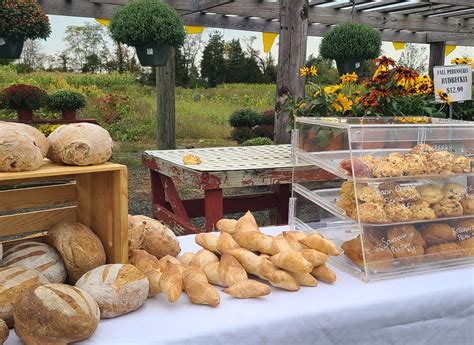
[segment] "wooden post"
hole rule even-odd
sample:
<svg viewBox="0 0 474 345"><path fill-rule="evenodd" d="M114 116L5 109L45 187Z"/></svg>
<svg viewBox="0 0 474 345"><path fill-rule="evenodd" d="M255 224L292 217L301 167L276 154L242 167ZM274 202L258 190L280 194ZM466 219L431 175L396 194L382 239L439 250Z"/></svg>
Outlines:
<svg viewBox="0 0 474 345"><path fill-rule="evenodd" d="M157 143L158 149L176 149L175 132L175 80L175 51L172 47L167 65L160 67L156 67L156 79L157 101Z"/></svg>
<svg viewBox="0 0 474 345"><path fill-rule="evenodd" d="M434 42L430 44L429 69L429 74L432 79L433 77L433 68L436 66L444 65L445 59L445 43L447 42Z"/></svg>
<svg viewBox="0 0 474 345"><path fill-rule="evenodd" d="M280 0L280 27L279 50L275 113L275 144L282 144L290 142L290 135L286 131L289 115L289 113L282 110L282 106L288 94L298 97L303 97L305 90L305 78L299 77L299 69L304 66L306 59L307 36L308 26L308 0Z"/></svg>

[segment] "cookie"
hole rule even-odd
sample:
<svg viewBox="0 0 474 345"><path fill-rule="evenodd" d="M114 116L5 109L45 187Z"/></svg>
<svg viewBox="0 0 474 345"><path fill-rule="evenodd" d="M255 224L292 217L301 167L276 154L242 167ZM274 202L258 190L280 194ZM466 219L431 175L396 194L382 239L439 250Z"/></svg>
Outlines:
<svg viewBox="0 0 474 345"><path fill-rule="evenodd" d="M420 199L420 195L417 189L412 185L397 185L396 188L396 194L397 192L399 202L406 202L415 201Z"/></svg>
<svg viewBox="0 0 474 345"><path fill-rule="evenodd" d="M426 157L416 154L408 154L404 156L404 166L403 164L404 172L404 176L416 176L426 174L427 170L427 165L428 161L427 161Z"/></svg>
<svg viewBox="0 0 474 345"><path fill-rule="evenodd" d="M421 262L426 244L421 235L412 225L403 225L401 226L395 226L390 228L387 233L387 239L385 243L383 238L382 242L389 245L389 247L396 258L400 259L400 262L404 264L411 265L416 264Z"/></svg>
<svg viewBox="0 0 474 345"><path fill-rule="evenodd" d="M463 156L459 156L457 157L456 157L453 165L451 169L453 173L457 173L459 174L464 173L468 173L472 171L471 165L472 159Z"/></svg>
<svg viewBox="0 0 474 345"><path fill-rule="evenodd" d="M412 220L425 220L436 219L437 217L435 212L426 201L419 200L418 201L413 203L409 203L408 206L411 209L412 213Z"/></svg>
<svg viewBox="0 0 474 345"><path fill-rule="evenodd" d="M440 187L434 184L426 184L428 185L423 185L416 188L420 196L420 200L424 201L431 205L440 202L443 198L443 193Z"/></svg>
<svg viewBox="0 0 474 345"><path fill-rule="evenodd" d="M448 199L444 198L440 202L433 205L433 209L435 213L438 218L447 217L451 217L462 216L463 214L463 208L460 202L456 200L452 199Z"/></svg>
<svg viewBox="0 0 474 345"><path fill-rule="evenodd" d="M379 163L379 158L376 158L370 155L364 155L359 158L362 162L366 164L371 170Z"/></svg>
<svg viewBox="0 0 474 345"><path fill-rule="evenodd" d="M454 259L459 258L464 256L465 254L460 245L454 242L446 243L430 246L426 249L426 253L425 253L427 261L438 261Z"/></svg>
<svg viewBox="0 0 474 345"><path fill-rule="evenodd" d="M466 188L456 183L447 183L442 187L443 198L449 199L460 200L467 194Z"/></svg>
<svg viewBox="0 0 474 345"><path fill-rule="evenodd" d="M366 186L363 187L357 190L357 193L358 199L364 202L370 202L379 204L383 204L384 202L384 198L380 191L377 188Z"/></svg>
<svg viewBox="0 0 474 345"><path fill-rule="evenodd" d="M354 183L353 182L349 180L342 183L339 193L341 196L345 196L349 198L355 198L354 185Z"/></svg>
<svg viewBox="0 0 474 345"><path fill-rule="evenodd" d="M419 144L410 150L410 154L427 155L435 152L435 149L431 146L427 144Z"/></svg>
<svg viewBox="0 0 474 345"><path fill-rule="evenodd" d="M377 178L395 177L399 177L403 175L403 168L402 164L394 164L391 162L387 160L382 160L373 168L372 175Z"/></svg>
<svg viewBox="0 0 474 345"><path fill-rule="evenodd" d="M387 223L387 218L385 212L383 208L380 204L372 203L367 203L359 204L359 211L358 209L360 220L361 222L374 223ZM355 217L357 217L357 212L355 212Z"/></svg>
<svg viewBox="0 0 474 345"><path fill-rule="evenodd" d="M452 227L445 223L432 223L424 226L421 232L422 236L425 241L429 246L443 243L452 242L457 239L456 233Z"/></svg>
<svg viewBox="0 0 474 345"><path fill-rule="evenodd" d="M365 257L367 261L368 267L371 270L389 270L392 266L392 261L394 258L393 254L381 241L381 240L373 236L364 236L364 245ZM360 235L349 241L344 242L341 247L344 251L344 255L347 257L359 266L363 267L364 265L362 251L361 238Z"/></svg>
<svg viewBox="0 0 474 345"><path fill-rule="evenodd" d="M465 197L460 200L460 202L463 208L463 214L470 215L470 214L474 214L474 195L466 195Z"/></svg>
<svg viewBox="0 0 474 345"><path fill-rule="evenodd" d="M412 213L411 209L406 206L402 203L390 203L392 204L385 205L384 210L386 214L388 221L393 222L398 222L409 221L412 217Z"/></svg>

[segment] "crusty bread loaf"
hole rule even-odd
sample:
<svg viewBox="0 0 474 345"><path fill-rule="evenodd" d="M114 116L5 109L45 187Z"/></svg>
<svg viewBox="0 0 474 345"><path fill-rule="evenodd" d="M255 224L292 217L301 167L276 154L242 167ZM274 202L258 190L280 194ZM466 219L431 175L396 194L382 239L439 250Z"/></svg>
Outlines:
<svg viewBox="0 0 474 345"><path fill-rule="evenodd" d="M43 164L43 156L41 150L27 134L10 126L0 126L0 172L5 171L29 171L38 169Z"/></svg>
<svg viewBox="0 0 474 345"><path fill-rule="evenodd" d="M113 142L108 131L98 125L87 123L75 123L61 126L51 133L48 137L50 148L47 157L54 162L81 166L101 164L106 162L111 158L113 149Z"/></svg>
<svg viewBox="0 0 474 345"><path fill-rule="evenodd" d="M34 127L26 124L15 122L4 122L0 121L0 127L4 126L13 128L19 131L24 133L32 140L35 145L39 147L42 153L43 157L46 157L49 149L49 142L43 133Z"/></svg>
<svg viewBox="0 0 474 345"><path fill-rule="evenodd" d="M64 222L54 225L48 232L48 236L51 242L61 255L67 270L69 282L74 283L85 273L99 266L105 264L106 258L104 249L100 240L87 226L79 223L68 223Z"/></svg>
<svg viewBox="0 0 474 345"><path fill-rule="evenodd" d="M154 219L141 215L137 215L133 217L137 222L145 222L145 235L142 244L142 248L159 259L167 255L176 256L179 254L180 250L179 242L173 232L167 227L160 222Z"/></svg>
<svg viewBox="0 0 474 345"><path fill-rule="evenodd" d="M4 343L7 339L9 335L9 330L8 326L4 320L0 319L0 344L4 344Z"/></svg>
<svg viewBox="0 0 474 345"><path fill-rule="evenodd" d="M15 332L25 344L42 344L55 345L71 343L89 338L97 328L100 318L99 307L92 297L86 292L76 287L63 284L48 284L25 291L14 306Z"/></svg>
<svg viewBox="0 0 474 345"><path fill-rule="evenodd" d="M34 286L48 283L47 279L41 274L35 270L31 270L21 267L8 267L6 268L0 268L0 319L3 319L9 327L13 327L13 320L12 307L19 297L22 292Z"/></svg>
<svg viewBox="0 0 474 345"><path fill-rule="evenodd" d="M86 273L77 281L76 286L88 292L95 300L98 304L100 309L101 318L113 318L128 313L137 309L144 303L147 298L149 290L149 282L146 276L134 266L129 264L110 264L98 267Z"/></svg>
<svg viewBox="0 0 474 345"><path fill-rule="evenodd" d="M43 274L47 278L50 283L62 283L65 281L67 273L63 262L58 252L52 247L44 243L39 242L27 241L14 246L7 250L0 266L5 267L9 266L22 267L29 269L34 269Z"/></svg>
<svg viewBox="0 0 474 345"><path fill-rule="evenodd" d="M136 222L132 215L128 215L128 239L129 257L132 251L140 249L142 245L145 235L145 222L141 222L137 221Z"/></svg>

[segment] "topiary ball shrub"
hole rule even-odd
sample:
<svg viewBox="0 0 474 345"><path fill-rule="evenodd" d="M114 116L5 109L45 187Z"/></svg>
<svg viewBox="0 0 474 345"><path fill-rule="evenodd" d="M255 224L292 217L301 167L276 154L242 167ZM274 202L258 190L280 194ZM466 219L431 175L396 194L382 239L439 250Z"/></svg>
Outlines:
<svg viewBox="0 0 474 345"><path fill-rule="evenodd" d="M382 43L380 33L372 27L366 25L355 23L345 23L331 30L323 37L320 47L320 54L323 58L336 60L353 58L374 59L380 55Z"/></svg>
<svg viewBox="0 0 474 345"><path fill-rule="evenodd" d="M273 140L274 134L274 126L272 125L260 125L255 128L254 129L254 133L255 133L257 137L266 137L272 140Z"/></svg>
<svg viewBox="0 0 474 345"><path fill-rule="evenodd" d="M235 127L231 133L231 138L239 143L241 143L249 139L255 138L257 136L256 135L252 128L248 127L237 127L236 129Z"/></svg>
<svg viewBox="0 0 474 345"><path fill-rule="evenodd" d="M0 2L0 37L13 37L19 39L45 39L50 36L51 30L49 20L41 6L36 0L5 0Z"/></svg>
<svg viewBox="0 0 474 345"><path fill-rule="evenodd" d="M173 8L159 0L135 0L120 7L111 18L111 22L109 27L112 38L117 41L132 46L140 46L144 44L152 42L177 48L183 44L186 35L180 17Z"/></svg>
<svg viewBox="0 0 474 345"><path fill-rule="evenodd" d="M255 137L257 138L249 139L242 143L242 146L251 146L268 145L272 145L273 143L274 142L270 139L266 137Z"/></svg>
<svg viewBox="0 0 474 345"><path fill-rule="evenodd" d="M260 124L263 125L274 125L275 117L275 110L271 109L272 110L268 110L261 113L261 119Z"/></svg>
<svg viewBox="0 0 474 345"><path fill-rule="evenodd" d="M232 113L229 119L230 125L235 128L240 127L253 127L260 124L261 119L261 115L257 112L250 109L242 109L236 111Z"/></svg>
<svg viewBox="0 0 474 345"><path fill-rule="evenodd" d="M53 111L61 111L67 109L71 109L75 110L83 108L86 106L86 100L83 94L79 92L72 90L57 90L49 95L48 104L48 108Z"/></svg>

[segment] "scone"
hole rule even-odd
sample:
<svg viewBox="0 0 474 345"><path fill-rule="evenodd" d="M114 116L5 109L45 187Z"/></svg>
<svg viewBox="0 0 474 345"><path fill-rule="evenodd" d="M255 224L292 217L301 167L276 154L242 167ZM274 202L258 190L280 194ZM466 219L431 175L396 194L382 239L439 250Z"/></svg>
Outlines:
<svg viewBox="0 0 474 345"><path fill-rule="evenodd" d="M370 202L379 204L383 204L384 202L384 198L380 191L376 188L368 186L365 186L357 190L357 193L358 199L364 202Z"/></svg>
<svg viewBox="0 0 474 345"><path fill-rule="evenodd" d="M349 180L342 183L339 193L341 196L345 196L349 198L355 198L354 185L355 184L351 181Z"/></svg>
<svg viewBox="0 0 474 345"><path fill-rule="evenodd" d="M452 227L445 223L432 223L424 226L421 232L422 236L425 241L429 246L443 243L452 242L457 239L456 233Z"/></svg>
<svg viewBox="0 0 474 345"><path fill-rule="evenodd" d="M393 222L399 222L408 221L412 219L412 213L411 209L406 206L402 203L391 203L387 205L385 205L384 210L386 214L388 221Z"/></svg>
<svg viewBox="0 0 474 345"><path fill-rule="evenodd" d="M403 175L403 166L400 164L394 164L391 162L387 160L382 160L373 168L372 175L377 178L396 177L404 176Z"/></svg>
<svg viewBox="0 0 474 345"><path fill-rule="evenodd" d="M408 202L415 201L420 199L420 195L418 191L414 186L410 185L398 185L396 188L396 194L397 192L399 202Z"/></svg>
<svg viewBox="0 0 474 345"><path fill-rule="evenodd" d="M359 158L362 162L366 164L371 170L379 163L379 158L374 157L370 155L364 155Z"/></svg>
<svg viewBox="0 0 474 345"><path fill-rule="evenodd" d="M358 212L359 212L360 221L366 223L387 223L387 218L385 212L383 208L380 204L370 203L362 203L364 204L359 204L359 208ZM355 212L355 217L357 217L357 212Z"/></svg>
<svg viewBox="0 0 474 345"><path fill-rule="evenodd" d="M201 164L201 160L199 156L190 154L188 154L183 157L183 164L186 165L199 165Z"/></svg>
<svg viewBox="0 0 474 345"><path fill-rule="evenodd" d="M426 260L431 261L438 261L454 259L459 258L464 256L465 254L461 246L454 242L446 243L430 246L426 249Z"/></svg>
<svg viewBox="0 0 474 345"><path fill-rule="evenodd" d="M421 262L426 244L421 235L412 225L403 225L401 226L397 226L391 227L388 231L386 244L389 244L391 250L395 257L399 259L401 263L408 265L416 264Z"/></svg>
<svg viewBox="0 0 474 345"><path fill-rule="evenodd" d="M410 154L427 155L435 152L435 149L431 146L427 144L419 144L410 150Z"/></svg>
<svg viewBox="0 0 474 345"><path fill-rule="evenodd" d="M386 270L391 268L394 257L392 253L377 237L369 235L364 235L364 246L365 256L370 270ZM344 251L345 256L352 260L353 262L362 267L364 266L363 256L362 253L361 239L360 235L349 241L344 242L341 247Z"/></svg>
<svg viewBox="0 0 474 345"><path fill-rule="evenodd" d="M464 254L470 256L474 256L474 237L472 237L458 242L459 245L462 249Z"/></svg>
<svg viewBox="0 0 474 345"><path fill-rule="evenodd" d="M463 213L467 215L474 214L474 195L466 195L465 197L460 200L460 202L463 208Z"/></svg>
<svg viewBox="0 0 474 345"><path fill-rule="evenodd" d="M426 184L428 185L423 185L416 188L420 196L420 200L424 201L431 205L440 202L443 198L443 193L440 187L434 184Z"/></svg>
<svg viewBox="0 0 474 345"><path fill-rule="evenodd" d="M472 159L462 156L457 156L452 167L452 172L460 174L461 173L468 173L472 171L471 165Z"/></svg>
<svg viewBox="0 0 474 345"><path fill-rule="evenodd" d="M428 154L427 158L428 162L427 163L427 173L432 175L441 174L450 174L455 161L455 157L451 153L447 151L435 151L435 152Z"/></svg>
<svg viewBox="0 0 474 345"><path fill-rule="evenodd" d="M437 217L435 212L426 201L419 200L418 201L413 203L409 203L408 206L411 209L412 213L412 220L425 220L436 219Z"/></svg>
<svg viewBox="0 0 474 345"><path fill-rule="evenodd" d="M447 183L442 187L443 198L449 199L460 200L467 194L466 188L456 183Z"/></svg>
<svg viewBox="0 0 474 345"><path fill-rule="evenodd" d="M426 174L427 170L427 161L426 157L416 154L408 154L404 156L404 176L416 176Z"/></svg>
<svg viewBox="0 0 474 345"><path fill-rule="evenodd" d="M451 217L462 216L463 214L463 208L460 202L456 200L452 199L448 199L444 198L440 202L433 205L433 209L436 214L437 218L447 217Z"/></svg>
<svg viewBox="0 0 474 345"><path fill-rule="evenodd" d="M347 197L346 195L342 195L339 199L336 204L346 212L347 216L352 217L353 217L355 213L355 217L357 216L356 209L356 200L353 198Z"/></svg>

